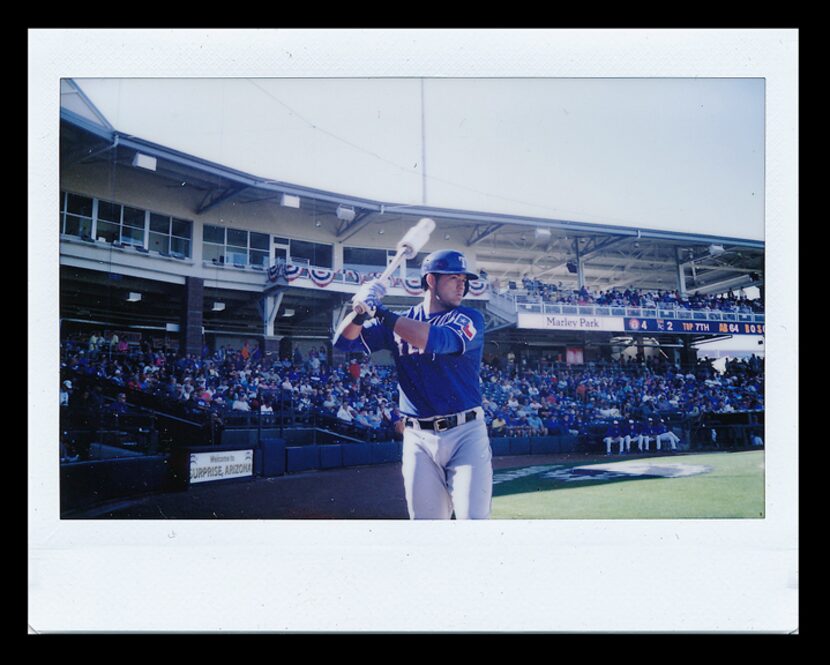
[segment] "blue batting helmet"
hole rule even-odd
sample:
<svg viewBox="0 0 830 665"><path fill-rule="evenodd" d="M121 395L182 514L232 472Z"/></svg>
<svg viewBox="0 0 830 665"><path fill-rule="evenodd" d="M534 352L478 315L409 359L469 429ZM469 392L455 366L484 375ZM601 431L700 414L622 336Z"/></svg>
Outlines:
<svg viewBox="0 0 830 665"><path fill-rule="evenodd" d="M426 275L431 274L463 274L467 276L468 281L465 285L464 295L466 295L469 289L469 280L479 279L479 275L472 272L468 269L466 259L462 253L455 250L438 250L428 255L423 261L421 267L421 286L423 290L427 290Z"/></svg>

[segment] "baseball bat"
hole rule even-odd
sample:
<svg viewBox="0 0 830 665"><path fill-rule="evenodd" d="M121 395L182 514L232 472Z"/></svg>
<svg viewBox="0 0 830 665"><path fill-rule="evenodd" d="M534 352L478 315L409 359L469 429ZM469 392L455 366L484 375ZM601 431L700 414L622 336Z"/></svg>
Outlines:
<svg viewBox="0 0 830 665"><path fill-rule="evenodd" d="M410 228L397 244L395 256L378 279L382 281L388 280L394 272L405 260L414 258L428 241L431 234L435 227L435 221L429 218L421 218L416 225ZM344 330L351 323L355 316L366 311L365 304L359 302L353 304L352 312L346 315L338 326L333 336L332 343L336 343Z"/></svg>

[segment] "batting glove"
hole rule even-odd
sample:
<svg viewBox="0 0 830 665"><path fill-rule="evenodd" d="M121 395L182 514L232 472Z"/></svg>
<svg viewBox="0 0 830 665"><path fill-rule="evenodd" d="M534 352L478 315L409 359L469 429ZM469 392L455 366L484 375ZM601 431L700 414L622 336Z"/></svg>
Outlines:
<svg viewBox="0 0 830 665"><path fill-rule="evenodd" d="M375 279L363 284L354 295L352 299L353 310L359 308L373 316L375 311L386 293L386 287L381 280Z"/></svg>

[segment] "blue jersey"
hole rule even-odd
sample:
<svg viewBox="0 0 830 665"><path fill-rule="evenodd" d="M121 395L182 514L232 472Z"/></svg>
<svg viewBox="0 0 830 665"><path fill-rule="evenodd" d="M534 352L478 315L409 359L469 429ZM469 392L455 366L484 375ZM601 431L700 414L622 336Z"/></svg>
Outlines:
<svg viewBox="0 0 830 665"><path fill-rule="evenodd" d="M606 437L610 437L615 438L621 436L621 430L619 425L609 425L606 431Z"/></svg>
<svg viewBox="0 0 830 665"><path fill-rule="evenodd" d="M477 310L461 306L426 316L422 303L402 315L408 318L428 322L432 326L425 349L415 348L374 319L364 326L361 333L354 341L339 337L336 347L346 351L362 350L370 353L385 349L391 351L396 363L399 385L399 409L405 415L423 418L457 413L481 406L480 370L483 352L485 322L483 317Z"/></svg>

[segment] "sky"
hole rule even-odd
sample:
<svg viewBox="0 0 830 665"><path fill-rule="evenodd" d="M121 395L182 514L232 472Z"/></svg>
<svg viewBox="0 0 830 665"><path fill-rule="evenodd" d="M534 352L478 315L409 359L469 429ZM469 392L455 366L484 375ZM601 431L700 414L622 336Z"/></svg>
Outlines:
<svg viewBox="0 0 830 665"><path fill-rule="evenodd" d="M117 130L261 177L379 201L762 240L764 236L764 79L759 77L717 78L481 78L408 77L404 78L173 78L75 78L80 87Z"/></svg>

